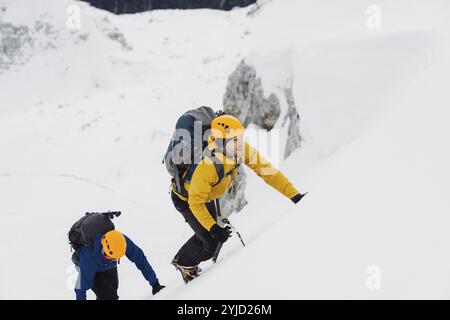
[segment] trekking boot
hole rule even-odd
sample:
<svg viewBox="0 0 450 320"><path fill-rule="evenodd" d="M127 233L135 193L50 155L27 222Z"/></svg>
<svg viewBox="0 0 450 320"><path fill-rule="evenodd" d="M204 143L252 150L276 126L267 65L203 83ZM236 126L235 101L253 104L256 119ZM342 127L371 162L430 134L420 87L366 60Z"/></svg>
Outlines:
<svg viewBox="0 0 450 320"><path fill-rule="evenodd" d="M177 270L181 273L183 280L186 284L194 279L199 276L202 270L198 265L194 266L183 266L179 264L177 258L174 258L171 263L175 268Z"/></svg>

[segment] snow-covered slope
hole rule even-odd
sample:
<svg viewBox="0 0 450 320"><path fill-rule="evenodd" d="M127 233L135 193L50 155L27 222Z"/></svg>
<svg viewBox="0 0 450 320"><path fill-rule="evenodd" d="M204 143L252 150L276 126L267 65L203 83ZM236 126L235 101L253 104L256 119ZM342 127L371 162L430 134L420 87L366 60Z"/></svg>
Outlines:
<svg viewBox="0 0 450 320"><path fill-rule="evenodd" d="M124 211L116 225L143 248L163 283L169 285L158 298L450 298L449 250L449 174L449 98L446 89L449 71L449 4L444 1L377 1L382 13L382 30L368 30L366 10L373 1L263 1L260 10L253 7L225 12L209 10L179 11L157 11L134 15L116 16L73 1L32 1L0 1L5 8L0 22L28 27L35 45L27 47L27 61L22 65L14 65L0 74L0 183L2 227L0 246L3 256L0 266L0 298L71 299L74 275L65 234L73 221L85 211L116 209ZM301 190L311 192L302 204L294 206L249 172L247 193L248 207L231 218L249 245L244 249L234 237L225 245L218 265L205 264L205 275L186 286L168 262L192 232L171 204L168 194L169 178L160 162L175 120L187 107L201 105L221 106L227 78L242 58L254 65L266 91L282 96L287 82L292 81L301 119L302 148L281 164L281 168ZM120 266L120 298L151 298L150 289L134 266L125 259ZM81 30L71 31L66 28L67 6L81 5ZM381 272L381 290L367 289L367 268L375 264ZM36 32L36 21L47 22L56 33L44 34ZM51 37L51 49L35 43L45 43ZM276 127L285 135L281 117Z"/></svg>

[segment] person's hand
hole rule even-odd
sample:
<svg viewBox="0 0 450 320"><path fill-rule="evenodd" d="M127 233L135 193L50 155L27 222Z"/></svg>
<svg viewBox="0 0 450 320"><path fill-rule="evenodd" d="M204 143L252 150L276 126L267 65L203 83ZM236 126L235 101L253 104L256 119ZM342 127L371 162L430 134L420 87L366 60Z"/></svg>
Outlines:
<svg viewBox="0 0 450 320"><path fill-rule="evenodd" d="M223 228L222 228L217 224L215 224L211 229L210 231L213 238L222 243L226 242L231 235L232 231L230 226L226 226Z"/></svg>
<svg viewBox="0 0 450 320"><path fill-rule="evenodd" d="M291 202L292 201L296 204L308 193L302 194L300 193L291 198Z"/></svg>
<svg viewBox="0 0 450 320"><path fill-rule="evenodd" d="M159 282L157 283L156 284L152 286L152 294L154 295L156 294L161 290L165 288L166 287L162 285L161 286Z"/></svg>

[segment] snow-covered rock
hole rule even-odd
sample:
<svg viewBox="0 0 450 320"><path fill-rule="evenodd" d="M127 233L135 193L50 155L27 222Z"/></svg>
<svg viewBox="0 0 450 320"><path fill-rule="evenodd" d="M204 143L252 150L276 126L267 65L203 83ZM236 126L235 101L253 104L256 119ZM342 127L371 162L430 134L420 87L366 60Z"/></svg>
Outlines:
<svg viewBox="0 0 450 320"><path fill-rule="evenodd" d="M300 119L299 112L296 106L294 98L292 85L291 83L291 87L285 88L285 95L288 107L288 110L286 114L283 122L283 126L285 125L287 120L289 120L288 130L288 134L284 154L285 159L289 157L296 149L300 148L302 139L300 133Z"/></svg>
<svg viewBox="0 0 450 320"><path fill-rule="evenodd" d="M259 79L255 68L242 60L237 66L235 71L229 76L225 94L224 93L223 102L224 110L240 119L246 128L251 122L267 130L273 129L280 115L280 104L278 98L274 93L270 94L268 98L265 97L260 77Z"/></svg>
<svg viewBox="0 0 450 320"><path fill-rule="evenodd" d="M122 210L116 226L142 247L166 288L154 298L207 298L211 299L306 298L449 298L449 200L448 118L449 32L449 1L377 0L382 12L382 27L378 30L367 29L367 2L323 0L319 1L287 0L269 1L249 15L252 8L221 12L210 10L149 12L144 14L116 16L70 0L0 0L7 37L21 49L13 55L21 64L11 66L0 74L0 210L2 218L0 280L0 297L8 299L73 299L74 270L66 235L70 225L86 211ZM230 218L248 245L244 248L235 236L223 246L218 264L202 263L205 273L186 287L169 263L179 248L193 233L172 204L168 193L170 181L161 161L176 120L187 108L200 105L222 106L228 78L243 59L253 67L268 100L272 92L279 98L280 113L271 132L280 131L283 158L290 131L297 145L301 133L301 146L278 166L301 191L310 193L296 206L269 187L246 168L245 208ZM124 259L120 266L120 298L153 299L149 287L133 264ZM68 6L81 6L81 30L67 29ZM374 269L381 272L381 287L377 291L366 285ZM34 45L10 32L25 25ZM37 20L50 24L55 34L35 30ZM45 250L32 250L20 255L36 238ZM280 270L275 281L264 281L268 270ZM249 121L249 126L272 126L274 117L266 124ZM29 261L38 262L37 272L29 273ZM287 110L294 105L300 118ZM44 48L48 38L55 47ZM222 290L212 290L220 281Z"/></svg>

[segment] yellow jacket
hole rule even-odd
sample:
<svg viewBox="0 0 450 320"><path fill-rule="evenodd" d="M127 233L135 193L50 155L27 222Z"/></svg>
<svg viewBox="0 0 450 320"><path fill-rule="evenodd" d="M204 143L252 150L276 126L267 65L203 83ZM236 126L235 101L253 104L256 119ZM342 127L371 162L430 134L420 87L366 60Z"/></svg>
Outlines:
<svg viewBox="0 0 450 320"><path fill-rule="evenodd" d="M237 169L230 175L226 174L235 168L236 162L218 151L215 155L223 163L225 176L219 184L213 186L218 180L218 176L216 168L211 158L205 157L196 167L190 182L186 182L184 186L188 192L188 199L176 192L175 185L172 186L172 190L182 199L188 202L191 210L196 218L204 228L209 231L216 222L207 209L205 204L223 195L231 188L234 178L237 173ZM281 171L274 167L271 163L264 159L256 149L246 143L245 146L245 158L242 162L251 169L268 184L288 198L292 198L299 193L293 185Z"/></svg>

